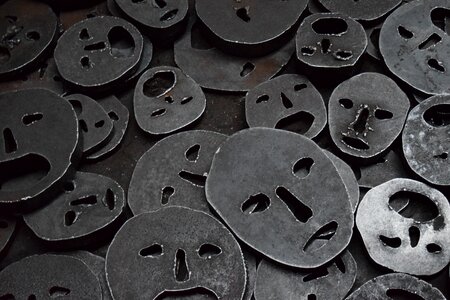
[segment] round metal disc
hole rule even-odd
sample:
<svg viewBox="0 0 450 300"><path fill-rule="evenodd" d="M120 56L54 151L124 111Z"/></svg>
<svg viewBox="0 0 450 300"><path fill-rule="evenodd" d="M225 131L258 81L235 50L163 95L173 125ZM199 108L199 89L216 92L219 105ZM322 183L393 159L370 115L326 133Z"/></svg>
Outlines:
<svg viewBox="0 0 450 300"><path fill-rule="evenodd" d="M265 128L251 128L237 133L228 138L215 154L206 185L206 194L208 202L236 235L240 239L254 249L272 259L286 265L304 268L312 268L320 266L336 257L348 244L352 234L353 214L347 191L339 174L332 162L314 142L301 135L281 130Z"/></svg>
<svg viewBox="0 0 450 300"><path fill-rule="evenodd" d="M330 134L333 141L342 152L356 158L367 159L382 155L391 145L401 132L410 106L408 98L392 79L384 75L376 73L363 73L353 77L339 85L332 93L328 106Z"/></svg>
<svg viewBox="0 0 450 300"><path fill-rule="evenodd" d="M450 259L450 206L446 197L438 191L420 182L408 179L394 179L369 190L360 203L356 216L356 224L369 254L372 259L379 264L395 271L418 275L431 275L437 273L445 267Z"/></svg>
<svg viewBox="0 0 450 300"><path fill-rule="evenodd" d="M10 210L29 210L43 205L53 199L49 195L58 189L58 182L72 175L72 162L76 162L79 158L78 139L78 126L75 112L70 104L62 98L48 90L24 90L0 94L0 132L0 208Z"/></svg>
<svg viewBox="0 0 450 300"><path fill-rule="evenodd" d="M177 68L169 66L160 66L148 70L141 76L136 86L134 97L134 109L136 120L140 128L145 131L152 134L167 134L182 129L200 118L204 112L206 107L206 99L204 94L199 85L192 79L184 74Z"/></svg>
<svg viewBox="0 0 450 300"><path fill-rule="evenodd" d="M403 5L393 12L385 21L380 34L380 50L386 64L390 71L415 89L428 94L450 94L450 87L448 83L450 79L450 29L447 25L448 12L450 8L450 3L445 0L425 0L423 1L413 1Z"/></svg>
<svg viewBox="0 0 450 300"><path fill-rule="evenodd" d="M358 20L369 21L375 20L380 18L387 14L401 4L403 0L367 0L363 1L353 0L318 0L326 9L332 12L336 12L344 14L350 17Z"/></svg>
<svg viewBox="0 0 450 300"><path fill-rule="evenodd" d="M40 239L69 247L92 243L108 234L108 229L112 227L118 220L125 206L125 197L123 189L113 180L98 174L77 172L75 178L71 181L65 182L64 187L65 191L57 197L50 204L43 208L30 214L24 216L25 222Z"/></svg>
<svg viewBox="0 0 450 300"><path fill-rule="evenodd" d="M212 217L205 213L181 207L167 207L151 213L143 213L127 221L117 234L109 248L106 259L106 270L108 282L114 299L159 299L170 296L183 291L205 292L217 299L232 300L241 299L245 290L246 280L246 272L242 254L237 242L225 226Z"/></svg>
<svg viewBox="0 0 450 300"><path fill-rule="evenodd" d="M450 106L450 95L439 95L430 98L422 102L411 110L408 116L402 138L403 148L403 152L410 168L418 175L432 184L450 186L450 175L448 171L450 166L450 161L448 157L450 150L448 143L449 138Z"/></svg>

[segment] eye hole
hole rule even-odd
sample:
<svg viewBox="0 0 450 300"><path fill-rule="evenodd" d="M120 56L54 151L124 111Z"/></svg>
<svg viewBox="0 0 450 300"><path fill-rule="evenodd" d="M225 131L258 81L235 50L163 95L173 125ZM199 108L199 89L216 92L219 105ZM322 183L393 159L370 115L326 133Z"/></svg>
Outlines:
<svg viewBox="0 0 450 300"><path fill-rule="evenodd" d="M43 114L41 113L35 113L31 114L24 115L22 119L23 123L27 126L32 124L42 119L43 118Z"/></svg>
<svg viewBox="0 0 450 300"><path fill-rule="evenodd" d="M339 102L341 106L347 109L351 109L353 106L353 101L349 99L345 98L341 99L340 98Z"/></svg>
<svg viewBox="0 0 450 300"><path fill-rule="evenodd" d="M301 158L295 163L292 170L295 176L301 179L302 179L308 176L311 171L311 167L313 166L314 162L315 161L311 158Z"/></svg>
<svg viewBox="0 0 450 300"><path fill-rule="evenodd" d="M393 113L387 110L379 109L378 108L375 112L375 117L378 119L382 120L391 119L393 117Z"/></svg>
<svg viewBox="0 0 450 300"><path fill-rule="evenodd" d="M206 244L201 245L201 246L198 251L198 253L200 257L205 259L209 259L213 257L221 254L222 252L221 248L215 245L206 243Z"/></svg>
<svg viewBox="0 0 450 300"><path fill-rule="evenodd" d="M185 153L185 155L186 159L192 162L198 161L197 160L199 156L200 146L200 145L196 144L189 148Z"/></svg>
<svg viewBox="0 0 450 300"><path fill-rule="evenodd" d="M268 196L264 194L261 193L251 196L242 204L241 209L244 214L249 215L256 213L259 213L264 211L268 209L270 205L270 200Z"/></svg>
<svg viewBox="0 0 450 300"><path fill-rule="evenodd" d="M156 243L148 247L144 248L139 251L139 255L143 257L149 257L154 258L163 255L163 249L162 245Z"/></svg>

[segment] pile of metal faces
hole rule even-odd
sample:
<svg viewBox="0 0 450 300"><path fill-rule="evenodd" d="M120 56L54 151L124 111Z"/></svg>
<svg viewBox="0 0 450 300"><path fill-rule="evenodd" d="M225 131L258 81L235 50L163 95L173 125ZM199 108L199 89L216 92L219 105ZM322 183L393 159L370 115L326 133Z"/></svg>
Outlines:
<svg viewBox="0 0 450 300"><path fill-rule="evenodd" d="M440 300L450 296L450 201L450 1L442 0L258 0L10 0L0 1L0 300L75 299L111 299L322 300L411 299Z"/></svg>

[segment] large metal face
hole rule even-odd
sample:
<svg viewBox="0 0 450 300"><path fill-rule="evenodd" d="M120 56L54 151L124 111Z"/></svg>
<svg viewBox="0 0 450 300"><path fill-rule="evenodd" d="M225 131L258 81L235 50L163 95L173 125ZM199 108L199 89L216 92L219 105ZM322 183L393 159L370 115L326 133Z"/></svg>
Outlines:
<svg viewBox="0 0 450 300"><path fill-rule="evenodd" d="M450 205L444 195L438 191L420 182L408 179L394 179L370 190L364 197L359 206L356 217L356 224L371 258L377 263L395 271L418 275L431 275L437 273L445 267L450 259L450 229L449 225L450 219Z"/></svg>
<svg viewBox="0 0 450 300"><path fill-rule="evenodd" d="M55 52L55 59L59 72L63 78L79 88L84 89L104 89L132 74L136 69L140 61L143 48L143 40L142 36L134 26L122 19L114 17L104 16L86 19L70 27L61 37L58 42Z"/></svg>
<svg viewBox="0 0 450 300"><path fill-rule="evenodd" d="M354 66L362 55L367 47L367 38L364 29L361 24L350 18L341 14L325 13L311 15L304 19L298 30L296 38L297 52L297 57L300 61L308 66L318 68L329 68L333 69Z"/></svg>
<svg viewBox="0 0 450 300"><path fill-rule="evenodd" d="M280 71L288 62L295 50L295 42L292 40L277 50L265 56L259 57L244 58L226 54L210 45L208 43L201 33L195 15L191 15L188 27L185 34L174 43L174 56L176 64L188 75L191 77L202 87L218 91L245 92L259 84L269 79Z"/></svg>
<svg viewBox="0 0 450 300"><path fill-rule="evenodd" d="M350 253L347 251L328 264L314 270L302 270L289 268L264 260L259 265L257 271L257 284L255 292L255 300L301 299L343 299L347 294L353 285L356 277L357 268L356 263Z"/></svg>
<svg viewBox="0 0 450 300"><path fill-rule="evenodd" d="M165 206L181 206L203 211L210 212L205 196L204 187L214 154L227 136L218 133L207 131L189 131L170 136L157 143L140 158L133 173L128 192L128 199L129 205L134 215L151 211L155 211Z"/></svg>
<svg viewBox="0 0 450 300"><path fill-rule="evenodd" d="M450 166L450 161L448 158L450 148L448 143L450 130L450 96L439 95L430 98L422 102L417 106L412 109L408 116L402 138L403 150L407 163L413 171L424 179L433 184L442 185L450 185L450 175L448 171Z"/></svg>
<svg viewBox="0 0 450 300"><path fill-rule="evenodd" d="M290 1L277 1L263 0L259 1L245 0L222 0L218 1L200 0L196 2L196 11L199 18L206 26L209 33L214 40L216 45L225 51L236 55L255 56L267 54L278 48L290 38L292 32L296 30L301 14L305 9L308 1L304 0Z"/></svg>
<svg viewBox="0 0 450 300"><path fill-rule="evenodd" d="M403 297L403 299L423 299L444 300L446 299L439 290L435 288L430 284L413 276L405 274L393 273L391 274L383 275L375 278L367 282L362 286L351 294L346 300L363 300L367 299L376 300L389 300L394 299L397 297Z"/></svg>
<svg viewBox="0 0 450 300"><path fill-rule="evenodd" d="M143 213L127 221L117 234L108 250L106 261L106 269L108 282L115 300L128 299L156 299L157 297L170 296L177 292L186 291L197 289L218 299L231 300L242 299L246 282L246 272L242 254L237 242L229 231L217 220L205 213L181 207L168 207L152 213Z"/></svg>
<svg viewBox="0 0 450 300"><path fill-rule="evenodd" d="M299 133L311 138L316 137L323 129L327 122L327 115L325 105L321 95L308 79L304 76L293 74L286 74L265 82L259 85L247 93L245 106L246 112L246 121L250 127L265 127L283 129Z"/></svg>
<svg viewBox="0 0 450 300"><path fill-rule="evenodd" d="M10 265L3 270L0 274L0 298L5 299L52 299L62 297L68 300L78 300L83 299L102 300L102 291L98 279L86 265L80 260L69 256L44 254L46 255L37 255L28 257Z"/></svg>
<svg viewBox="0 0 450 300"><path fill-rule="evenodd" d="M83 241L92 242L95 235L101 237L107 233L106 230L116 221L121 214L125 206L125 197L123 189L112 179L100 175L89 173L77 172L74 179L64 184L65 191L57 197L47 206L24 217L25 222L39 238L51 242L56 242L70 244L80 243Z"/></svg>
<svg viewBox="0 0 450 300"><path fill-rule="evenodd" d="M146 71L140 78L136 86L134 97L134 108L136 120L141 129L152 134L167 134L178 130L185 127L200 118L206 107L206 99L204 94L199 85L192 79L181 72L178 68L167 66L160 66Z"/></svg>
<svg viewBox="0 0 450 300"><path fill-rule="evenodd" d="M0 206L5 209L30 209L42 205L41 201L47 202L52 199L48 197L43 198L44 192L49 192L55 188L57 182L64 178L72 164L71 160L79 158L77 154L78 136L78 126L75 112L69 103L55 94L47 90L25 90L8 93L0 94L0 129L2 133L0 137L0 194Z"/></svg>
<svg viewBox="0 0 450 300"><path fill-rule="evenodd" d="M450 40L449 34L450 30L446 21L450 13L450 3L445 0L425 0L423 1L413 1L400 7L389 16L384 23L380 35L380 50L386 64L391 72L416 89L428 94L435 94L450 93L450 89L448 83L450 79L450 52L449 48Z"/></svg>
<svg viewBox="0 0 450 300"><path fill-rule="evenodd" d="M381 18L400 4L403 0L367 0L363 1L353 0L318 0L324 7L330 11L334 12L338 12L349 16L350 17L355 19L369 21Z"/></svg>
<svg viewBox="0 0 450 300"><path fill-rule="evenodd" d="M219 215L239 238L251 247L270 258L283 264L298 267L311 268L320 266L334 258L348 245L352 233L353 215L346 188L333 163L315 143L301 135L281 130L262 128L253 128L238 132L229 138L219 149L215 156L206 185L207 200Z"/></svg>
<svg viewBox="0 0 450 300"><path fill-rule="evenodd" d="M49 52L50 46L57 36L58 21L56 15L48 5L33 1L11 0L5 3L0 6L0 77L5 78L9 76L18 74L26 68L30 67L41 60L45 54Z"/></svg>
<svg viewBox="0 0 450 300"><path fill-rule="evenodd" d="M332 93L329 103L329 124L331 137L338 148L343 152L354 157L365 159L374 157L385 152L401 132L409 109L409 100L405 93L398 87L394 81L383 75L375 73L362 73L340 84Z"/></svg>

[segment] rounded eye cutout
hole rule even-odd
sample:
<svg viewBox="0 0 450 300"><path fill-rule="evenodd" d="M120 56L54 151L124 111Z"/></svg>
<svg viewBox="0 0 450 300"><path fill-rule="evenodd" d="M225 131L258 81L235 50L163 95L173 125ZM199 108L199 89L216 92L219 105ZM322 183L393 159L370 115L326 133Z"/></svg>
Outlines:
<svg viewBox="0 0 450 300"><path fill-rule="evenodd" d="M222 249L219 247L213 244L205 243L206 244L202 244L198 250L198 255L202 258L206 259L210 259L221 254L222 253Z"/></svg>
<svg viewBox="0 0 450 300"><path fill-rule="evenodd" d="M33 124L42 119L44 114L36 112L38 113L27 114L22 117L22 121L24 125L28 126Z"/></svg>
<svg viewBox="0 0 450 300"><path fill-rule="evenodd" d="M294 175L300 179L302 179L306 177L310 174L314 161L312 158L306 157L307 158L302 158L296 161L296 162L293 166L293 167L292 171Z"/></svg>
<svg viewBox="0 0 450 300"><path fill-rule="evenodd" d="M163 246L159 244L156 243L152 245L144 248L139 251L139 255L142 257L156 258L164 254L163 250Z"/></svg>

